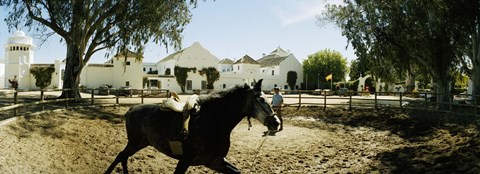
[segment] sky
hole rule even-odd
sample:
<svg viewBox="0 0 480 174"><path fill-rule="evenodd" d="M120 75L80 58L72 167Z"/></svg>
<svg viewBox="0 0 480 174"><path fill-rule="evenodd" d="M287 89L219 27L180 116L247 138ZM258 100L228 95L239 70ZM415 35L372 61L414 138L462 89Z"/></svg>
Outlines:
<svg viewBox="0 0 480 174"><path fill-rule="evenodd" d="M319 25L316 16L320 15L326 4L326 0L238 0L211 0L203 1L199 0L198 7L192 10L192 21L185 28L183 34L182 49L190 46L197 41L219 59L229 58L235 60L247 55L255 59L260 59L264 53L267 54L279 47L294 54L301 63L310 55L325 49L335 50L341 53L349 62L356 58L352 48L347 46L347 39L341 35L340 29L332 24ZM34 37L34 42L37 46L35 50L35 63L51 63L55 60L65 59L66 51L65 43L60 43L60 36L52 36L42 44ZM144 62L156 62L175 52L175 50L166 50L165 46L149 43L146 47L144 55ZM0 44L5 45L8 38L14 31L9 32L4 19L6 15L4 7L0 12ZM90 63L102 63L108 60L104 52L98 52L91 57ZM30 32L27 27L22 29L29 36L35 36L35 32ZM0 49L0 59L4 59L5 55L4 49ZM339 3L340 0L331 0L327 3Z"/></svg>

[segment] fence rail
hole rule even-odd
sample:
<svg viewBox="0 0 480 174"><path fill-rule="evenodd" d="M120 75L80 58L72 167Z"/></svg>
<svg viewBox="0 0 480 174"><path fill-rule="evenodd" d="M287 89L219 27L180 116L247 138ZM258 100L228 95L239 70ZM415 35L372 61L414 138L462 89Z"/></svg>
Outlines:
<svg viewBox="0 0 480 174"><path fill-rule="evenodd" d="M292 93L284 95L284 98L298 98L298 102L294 102L286 103L287 105L300 107L305 105L322 106L324 110L329 106L347 106L350 111L354 107L371 107L378 109L381 107L393 107L403 109L412 109L443 111L462 114L479 115L480 107L477 99L480 98L480 95L461 94L451 95L450 94L448 102L437 102L437 98L443 97L445 94L429 92L368 92L350 91L343 93L341 97L338 94L334 95L330 92L324 91L320 92L309 90L298 90L289 92ZM440 105L444 105L447 107L437 107ZM316 94L318 95L305 95L308 94ZM338 102L339 100L344 102ZM309 101L315 101L313 102L307 102Z"/></svg>
<svg viewBox="0 0 480 174"><path fill-rule="evenodd" d="M468 114L478 116L480 108L477 102L480 95L470 95L466 94L456 95L449 95L449 102L437 102L436 98L444 96L444 94L425 92L401 93L403 92L356 92L348 91L339 96L326 91L321 92L309 90L297 90L295 91L288 91L293 94L284 94L284 98L290 102L285 102L286 105L301 107L304 106L318 106L323 107L324 111L327 107L346 107L350 110L355 107L369 107L377 109L386 107L391 108L391 107L404 109L437 110L439 105L445 105L444 111L453 113ZM13 111L13 116L17 116L20 108L26 108L21 111L27 111L28 108L41 107L32 110L44 110L46 106L54 107L52 106L69 108L73 104L93 105L112 104L116 105L125 104L144 104L146 99L154 99L149 103L161 103L156 99L168 97L170 90L162 89L104 89L97 88L93 89L74 89L52 90L28 91L16 91L12 90L2 94L8 96L0 98L0 120L2 120L2 113L4 118L9 118L7 111ZM66 97L58 100L59 92L68 91L81 91L82 99ZM123 104L120 100L124 100ZM127 97L129 101L125 100ZM139 101L134 99L140 99Z"/></svg>
<svg viewBox="0 0 480 174"><path fill-rule="evenodd" d="M52 105L56 104L59 107L69 108L73 104L81 103L83 105L113 104L117 105L124 104L120 102L121 95L126 99L131 100L140 99L140 101L133 101L128 104L133 104L144 103L146 98L157 99L169 96L170 91L165 89L108 89L106 93L99 94L106 89L94 88L96 89L74 89L52 90L22 91L23 90L14 91L16 90L3 91L2 95L6 95L0 99L0 120L11 117L7 111L13 111L12 116L17 116L21 107L25 112L29 109L27 108L40 107L32 110L44 110L46 105L50 104ZM73 91L79 91L83 98L75 98L68 96L65 98L58 98L60 93L64 91ZM56 93L48 96L46 95L51 93ZM95 102L102 101L104 102L97 103ZM116 100L113 102L108 100Z"/></svg>

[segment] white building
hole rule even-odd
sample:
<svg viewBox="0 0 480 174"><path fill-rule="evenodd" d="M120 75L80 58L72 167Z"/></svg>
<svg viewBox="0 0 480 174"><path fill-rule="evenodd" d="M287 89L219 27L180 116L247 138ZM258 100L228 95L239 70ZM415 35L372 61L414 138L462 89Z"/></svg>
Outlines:
<svg viewBox="0 0 480 174"><path fill-rule="evenodd" d="M8 86L5 86L5 61L4 59L0 59L0 89L6 88Z"/></svg>
<svg viewBox="0 0 480 174"><path fill-rule="evenodd" d="M12 36L8 38L7 44L5 46L5 65L4 76L2 79L2 83L6 89L10 87L9 79L11 80L16 79L18 82L18 89L26 90L33 89L38 89L35 84L36 81L34 77L30 72L30 69L34 67L48 67L50 66L56 68L52 76L52 80L51 84L48 88L61 87L61 76L62 74L61 67L62 62L56 60L55 64L34 64L34 52L35 46L31 37L25 35L25 33L21 31L16 31Z"/></svg>
<svg viewBox="0 0 480 174"><path fill-rule="evenodd" d="M118 54L105 63L91 63L86 65L82 71L80 77L80 85L87 88L96 88L107 85L116 88L127 86L137 89L148 87L153 87L180 92L182 92L174 73L176 66L196 69L188 73L188 77L186 81L186 92L190 93L196 90L206 90L206 76L199 75L199 71L205 68L216 68L220 73L220 79L214 83L214 89L221 89L238 84L242 84L246 83L252 85L254 80L264 79L263 86L263 90L269 90L275 87L279 87L289 90L286 80L288 71L295 71L297 74L297 83L295 89L299 88L303 74L302 66L294 55L279 48L260 59L256 60L247 55L236 61L225 59L220 61L217 57L204 48L197 41L189 47L174 53L162 59L156 63L143 63L133 52L127 51L123 54ZM5 48L5 70L2 70L2 64L0 61L0 71L5 73L0 73L1 80L0 82L4 87L9 87L8 79L16 78L19 83L19 89L39 89L35 85L35 79L30 73L31 67L54 67L55 71L52 75L52 83L48 88L61 88L63 85L63 77L65 66L65 62L57 60L52 64L34 64L34 47L32 38L27 36L22 31L17 31L9 38ZM144 78L147 79L148 85L143 84Z"/></svg>
<svg viewBox="0 0 480 174"><path fill-rule="evenodd" d="M181 67L196 68L197 71L188 73L188 77L186 83L186 92L193 92L194 89L205 89L206 81L206 77L199 74L198 71L199 69L212 67L217 68L217 66L219 59L204 48L197 41L189 47L182 50L176 52L162 59L156 63L158 71L158 76L148 78L152 85L162 89L169 89L173 91L180 92L182 91L176 80L174 73L175 66Z"/></svg>
<svg viewBox="0 0 480 174"><path fill-rule="evenodd" d="M158 72L156 64L157 63L145 62L143 64L143 73L146 74L158 74Z"/></svg>
<svg viewBox="0 0 480 174"><path fill-rule="evenodd" d="M9 89L10 85L8 80L16 78L19 84L18 88L24 90L39 89L35 85L36 80L30 72L30 69L36 67L54 67L55 71L52 75L52 83L46 88L61 88L63 85L63 75L65 67L65 63L59 60L55 60L54 64L34 64L34 50L35 46L31 37L25 35L25 33L21 31L17 31L9 38L7 43L5 46L5 70L3 70L0 64L0 76L4 73L1 81L2 85ZM142 71L143 65L141 60L137 60L137 56L133 53L128 51L124 54L118 54L104 64L87 64L82 71L80 78L81 85L88 88L97 88L102 85L109 85L115 88L118 88L124 86L129 86L133 88L142 88L142 79L144 75Z"/></svg>
<svg viewBox="0 0 480 174"><path fill-rule="evenodd" d="M97 88L101 86L108 85L114 88L119 88L125 86L129 86L134 89L140 89L143 87L142 80L144 74L142 70L143 66L142 64L142 60L138 60L136 54L127 50L125 55L125 53L118 54L108 61L102 64L92 63L84 67L80 76L81 81L81 85L87 88Z"/></svg>
<svg viewBox="0 0 480 174"><path fill-rule="evenodd" d="M299 89L303 75L303 67L293 54L287 52L280 48L278 48L269 54L256 61L251 57L246 55L234 62L229 59L224 59L219 61L217 57L204 48L196 41L192 46L172 54L161 60L157 64L159 75L154 77L148 77L150 81L156 81L150 84L158 84L158 88L169 89L175 91L180 92L180 87L177 82L173 72L175 66L193 68L199 70L203 68L214 67L220 72L220 79L214 83L214 89L223 89L238 84L242 84L246 83L252 85L255 80L264 79L262 89L269 90L275 87L280 87L284 89L290 90L287 84L287 72L292 71L297 72L297 82L294 89ZM196 89L205 90L206 77L198 75L198 72L190 72L187 79L185 92L192 92Z"/></svg>

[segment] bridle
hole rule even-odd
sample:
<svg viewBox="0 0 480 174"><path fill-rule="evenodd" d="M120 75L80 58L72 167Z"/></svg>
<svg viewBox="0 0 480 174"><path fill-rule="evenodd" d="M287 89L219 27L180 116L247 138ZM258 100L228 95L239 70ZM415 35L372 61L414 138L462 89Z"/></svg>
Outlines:
<svg viewBox="0 0 480 174"><path fill-rule="evenodd" d="M248 125L248 129L249 131L252 126L250 118L252 117L254 111L253 110L255 104L259 105L263 113L265 113L265 115L267 115L267 119L265 119L264 124L266 126L268 118L272 117L272 119L275 115L275 112L272 110L273 111L272 114L268 115L266 114L269 113L267 109L263 107L262 108L262 103L259 102L258 97L259 99L262 95L261 91L259 92L255 90L257 89L251 89L252 93L249 95L253 95L254 101L250 103L252 103L253 104L249 107L251 108L250 114L247 115ZM260 94L257 94L258 93Z"/></svg>

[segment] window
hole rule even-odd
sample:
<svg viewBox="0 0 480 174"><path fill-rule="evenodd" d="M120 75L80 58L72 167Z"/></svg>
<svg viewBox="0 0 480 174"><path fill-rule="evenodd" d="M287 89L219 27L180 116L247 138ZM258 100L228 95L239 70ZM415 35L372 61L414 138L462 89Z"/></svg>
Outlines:
<svg viewBox="0 0 480 174"><path fill-rule="evenodd" d="M238 64L237 69L238 70L240 70L240 66Z"/></svg>
<svg viewBox="0 0 480 174"><path fill-rule="evenodd" d="M226 84L223 84L223 88L225 89L226 88Z"/></svg>
<svg viewBox="0 0 480 174"><path fill-rule="evenodd" d="M274 76L274 70L272 70L272 76Z"/></svg>
<svg viewBox="0 0 480 174"><path fill-rule="evenodd" d="M143 69L144 73L146 70L145 66Z"/></svg>
<svg viewBox="0 0 480 174"><path fill-rule="evenodd" d="M152 68L149 68L149 71L152 71Z"/></svg>
<svg viewBox="0 0 480 174"><path fill-rule="evenodd" d="M288 89L288 85L284 85L284 89Z"/></svg>
<svg viewBox="0 0 480 174"><path fill-rule="evenodd" d="M187 80L186 87L187 90L192 90L192 80Z"/></svg>
<svg viewBox="0 0 480 174"><path fill-rule="evenodd" d="M130 63L128 60L126 63L127 66L131 64Z"/></svg>
<svg viewBox="0 0 480 174"><path fill-rule="evenodd" d="M125 84L125 86L130 86L130 82L128 81L126 81Z"/></svg>
<svg viewBox="0 0 480 174"><path fill-rule="evenodd" d="M277 87L277 84L274 84L274 87Z"/></svg>
<svg viewBox="0 0 480 174"><path fill-rule="evenodd" d="M205 81L201 81L201 89L203 90L207 89L207 82Z"/></svg>

